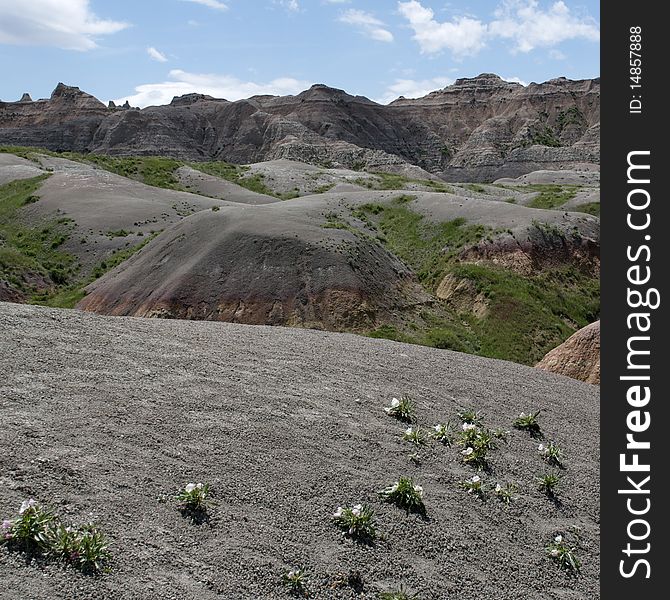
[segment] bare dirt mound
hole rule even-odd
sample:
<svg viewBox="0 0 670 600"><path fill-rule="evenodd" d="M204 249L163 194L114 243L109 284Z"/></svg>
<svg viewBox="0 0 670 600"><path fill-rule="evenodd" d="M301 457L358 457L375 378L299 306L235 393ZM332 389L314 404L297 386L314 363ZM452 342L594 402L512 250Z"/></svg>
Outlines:
<svg viewBox="0 0 670 600"><path fill-rule="evenodd" d="M600 320L579 330L562 344L548 353L536 366L540 369L574 378L589 383L598 385L600 381Z"/></svg>
<svg viewBox="0 0 670 600"><path fill-rule="evenodd" d="M11 518L28 496L54 508L73 524L94 520L108 537L113 555L110 572L93 578L54 564L26 561L24 554L0 547L2 598L161 598L167 600L195 598L289 599L279 576L297 564L310 572L310 598L370 600L403 584L420 598L576 600L599 597L599 400L597 387L522 366L450 352L347 335L283 328L108 317L3 303L0 307L1 445L0 514ZM487 427L509 429L508 439L490 452L490 472L480 472L485 483L516 482L518 498L508 506L491 495L483 503L459 486L476 471L463 463L461 449L434 443L418 449L419 464L408 456L418 450L400 438L405 426L383 412L391 397L405 393L414 396L418 423L422 428L453 419L464 409L480 410ZM519 412L540 409L541 430L564 450L563 481L555 502L538 491L536 477L548 469L537 450L538 441L510 426ZM373 546L347 540L333 525L331 515L339 504L369 503L376 513L378 538ZM181 516L172 500L159 501L193 480L211 483L214 501L209 521L197 526ZM377 492L404 474L424 487L425 519L381 501ZM579 577L561 572L545 548L559 532L574 541L574 526L580 529L575 551L583 566ZM360 593L347 585L348 575L358 572L363 583Z"/></svg>
<svg viewBox="0 0 670 600"><path fill-rule="evenodd" d="M395 311L401 311L427 298L407 267L380 246L349 231L321 227L319 222L270 206L234 212L205 212L192 216L163 234L142 252L108 276L91 285L88 296L77 305L81 309L105 314L203 319L255 324L311 326L332 329L362 329L374 326Z"/></svg>
<svg viewBox="0 0 670 600"><path fill-rule="evenodd" d="M0 186L18 179L26 179L39 176L44 172L38 165L26 159L10 154L0 152Z"/></svg>

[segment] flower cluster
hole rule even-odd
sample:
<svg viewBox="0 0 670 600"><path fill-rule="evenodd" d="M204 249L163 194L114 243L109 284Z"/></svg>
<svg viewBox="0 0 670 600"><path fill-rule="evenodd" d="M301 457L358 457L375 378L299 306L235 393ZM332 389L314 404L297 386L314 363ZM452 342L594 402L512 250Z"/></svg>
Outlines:
<svg viewBox="0 0 670 600"><path fill-rule="evenodd" d="M407 422L411 422L414 414L413 401L409 396L402 396L400 399L396 398L392 398L390 406L384 408L385 412L390 416L397 418L399 420Z"/></svg>
<svg viewBox="0 0 670 600"><path fill-rule="evenodd" d="M472 477L472 478L461 483L462 487L470 494L472 494L483 500L485 498L486 486L480 476L476 475Z"/></svg>
<svg viewBox="0 0 670 600"><path fill-rule="evenodd" d="M569 546L562 535L558 534L554 538L552 542L546 548L550 557L557 561L560 567L566 570L578 573L581 566L579 559L574 554L575 548Z"/></svg>
<svg viewBox="0 0 670 600"><path fill-rule="evenodd" d="M517 489L516 485L512 483L508 483L504 484L497 483L494 488L494 492L498 499L508 505L513 501L517 499L515 493Z"/></svg>
<svg viewBox="0 0 670 600"><path fill-rule="evenodd" d="M527 431L532 437L537 438L542 437L542 433L537 418L541 411L540 409L534 413L526 414L525 412L521 412L519 416L514 420L513 425L516 429Z"/></svg>
<svg viewBox="0 0 670 600"><path fill-rule="evenodd" d="M176 499L181 509L194 512L203 512L207 510L207 501L209 494L210 487L209 484L197 483L189 483L179 493L176 497Z"/></svg>
<svg viewBox="0 0 670 600"><path fill-rule="evenodd" d="M307 590L308 576L304 568L295 567L282 574L282 583L288 588L291 593L298 595L307 595Z"/></svg>
<svg viewBox="0 0 670 600"><path fill-rule="evenodd" d="M452 442L453 430L452 424L448 422L444 424L438 424L434 426L431 435L436 440L441 442L448 446L450 446Z"/></svg>
<svg viewBox="0 0 670 600"><path fill-rule="evenodd" d="M369 506L358 504L350 508L340 506L332 516L337 526L342 530L344 534L350 537L362 540L371 540L375 538L376 534L374 526L374 512Z"/></svg>
<svg viewBox="0 0 670 600"><path fill-rule="evenodd" d="M459 446L463 447L461 453L464 462L473 466L480 470L486 466L486 458L488 451L496 447L494 436L488 429L480 427L473 423L467 421L462 424L462 430L457 442Z"/></svg>
<svg viewBox="0 0 670 600"><path fill-rule="evenodd" d="M380 492L383 498L408 511L423 513L425 512L425 506L423 500L423 489L420 485L416 485L411 478L401 477L400 479Z"/></svg>
<svg viewBox="0 0 670 600"><path fill-rule="evenodd" d="M426 437L422 429L418 428L408 427L403 434L403 440L407 441L417 446L422 446L427 444Z"/></svg>
<svg viewBox="0 0 670 600"><path fill-rule="evenodd" d="M18 519L2 521L2 537L0 543L8 543L26 552L39 553L47 557L64 562L86 572L96 572L101 570L110 555L105 537L92 523L77 527L63 525L58 516L43 508L33 499L28 499L21 504Z"/></svg>
<svg viewBox="0 0 670 600"><path fill-rule="evenodd" d="M561 460L563 455L561 449L557 445L550 441L547 445L539 444L538 449L544 459L550 464L557 466L562 466Z"/></svg>

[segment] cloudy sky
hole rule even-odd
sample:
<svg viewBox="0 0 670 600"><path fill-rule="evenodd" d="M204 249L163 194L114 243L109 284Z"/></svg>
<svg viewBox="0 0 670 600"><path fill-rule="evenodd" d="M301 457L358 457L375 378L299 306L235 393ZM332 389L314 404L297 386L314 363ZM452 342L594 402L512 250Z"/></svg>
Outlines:
<svg viewBox="0 0 670 600"><path fill-rule="evenodd" d="M0 100L16 100L26 91L35 99L48 96L58 81L77 86L103 100L129 101L135 106L169 103L173 96L196 91L232 100L259 94L295 94L315 83L323 83L385 103L401 95L414 98L449 84L457 78L492 72L521 83L545 81L554 77L584 78L599 76L599 1L585 0L285 0L0 0Z"/></svg>

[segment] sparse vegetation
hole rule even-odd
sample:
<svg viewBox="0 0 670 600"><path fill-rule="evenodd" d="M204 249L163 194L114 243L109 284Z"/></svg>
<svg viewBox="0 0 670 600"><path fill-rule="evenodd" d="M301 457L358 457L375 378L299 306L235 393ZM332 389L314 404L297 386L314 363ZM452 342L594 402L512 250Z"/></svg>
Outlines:
<svg viewBox="0 0 670 600"><path fill-rule="evenodd" d="M210 488L209 484L197 483L189 483L176 495L176 500L180 509L184 511L197 512L202 512L207 511Z"/></svg>
<svg viewBox="0 0 670 600"><path fill-rule="evenodd" d="M577 212L581 212L595 216L600 216L601 206L600 202L592 202L580 204L571 209Z"/></svg>
<svg viewBox="0 0 670 600"><path fill-rule="evenodd" d="M514 428L528 432L532 437L536 438L542 436L541 428L537 419L541 411L541 409L533 413L529 413L521 412L518 417L514 420L513 424Z"/></svg>
<svg viewBox="0 0 670 600"><path fill-rule="evenodd" d="M507 483L503 484L497 483L494 488L494 493L499 500L508 505L513 501L517 499L516 492L518 488L517 484L511 483Z"/></svg>
<svg viewBox="0 0 670 600"><path fill-rule="evenodd" d="M412 398L408 396L401 396L401 398L392 398L390 406L384 408L385 412L390 416L394 417L399 420L407 422L411 422L414 416L414 404Z"/></svg>
<svg viewBox="0 0 670 600"><path fill-rule="evenodd" d="M415 484L411 478L405 477L401 477L395 482L380 492L381 496L387 501L393 503L409 512L416 512L421 514L425 514L425 507L423 499L423 488Z"/></svg>
<svg viewBox="0 0 670 600"><path fill-rule="evenodd" d="M546 473L539 477L539 483L538 487L540 491L547 495L548 497L553 498L556 496L561 480L560 476L556 473Z"/></svg>
<svg viewBox="0 0 670 600"><path fill-rule="evenodd" d="M438 424L434 426L431 435L434 439L448 446L451 446L453 441L453 425L449 422L442 424Z"/></svg>
<svg viewBox="0 0 670 600"><path fill-rule="evenodd" d="M307 587L309 578L307 573L304 568L295 567L282 574L281 579L282 584L288 589L291 594L302 596L307 596L308 594Z"/></svg>
<svg viewBox="0 0 670 600"><path fill-rule="evenodd" d="M413 427L409 426L404 432L403 435L403 440L413 444L417 446L425 446L427 443L427 436L421 428L417 427Z"/></svg>
<svg viewBox="0 0 670 600"><path fill-rule="evenodd" d="M62 523L59 516L44 508L32 498L22 502L18 517L12 520L7 519L2 522L0 544L6 544L12 550L22 551L29 555L39 555L68 564L84 572L98 572L102 570L110 555L105 537L92 523L79 527L67 526Z"/></svg>
<svg viewBox="0 0 670 600"><path fill-rule="evenodd" d="M481 500L485 500L487 487L479 475L476 475L471 478L465 481L461 482L461 486L470 494L474 495Z"/></svg>
<svg viewBox="0 0 670 600"><path fill-rule="evenodd" d="M367 505L358 504L351 507L338 507L333 516L336 525L342 530L344 534L354 539L362 541L371 541L375 539L376 535L374 524L374 511Z"/></svg>
<svg viewBox="0 0 670 600"><path fill-rule="evenodd" d="M545 461L552 465L560 467L562 466L562 458L563 454L561 449L553 442L549 442L548 444L541 444L538 446L538 450Z"/></svg>
<svg viewBox="0 0 670 600"><path fill-rule="evenodd" d="M559 567L574 574L578 574L581 568L581 563L575 554L575 548L568 545L562 534L557 534L546 548L548 555L557 562Z"/></svg>

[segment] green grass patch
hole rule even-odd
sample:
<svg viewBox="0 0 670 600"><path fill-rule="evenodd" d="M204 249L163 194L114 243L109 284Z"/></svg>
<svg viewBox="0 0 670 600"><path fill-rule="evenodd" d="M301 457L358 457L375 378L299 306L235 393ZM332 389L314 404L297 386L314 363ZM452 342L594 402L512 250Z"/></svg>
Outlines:
<svg viewBox="0 0 670 600"><path fill-rule="evenodd" d="M40 288L65 285L76 274L78 267L74 256L62 250L61 246L69 239L73 229L72 221L68 219L46 219L38 226L27 226L23 219L22 208L32 202L30 198L37 198L36 193L49 175L45 174L37 177L15 181L0 186L0 279L4 279L23 294L30 295Z"/></svg>
<svg viewBox="0 0 670 600"><path fill-rule="evenodd" d="M549 209L555 209L561 207L575 196L580 187L576 185L535 184L521 187L521 191L532 192L538 192L537 196L527 205L532 208Z"/></svg>
<svg viewBox="0 0 670 600"><path fill-rule="evenodd" d="M484 295L489 303L489 314L480 320L473 315L464 316L479 342L480 348L477 353L488 357L504 359L526 364L534 364L578 329L597 319L600 311L600 287L598 278L584 274L574 267L566 267L551 270L532 276L522 276L508 270L488 265L460 264L452 266L450 271L456 278L470 280L476 290Z"/></svg>
<svg viewBox="0 0 670 600"><path fill-rule="evenodd" d="M175 176L175 171L185 163L171 158L150 156L134 157L119 157L88 154L89 155L64 154L65 157L90 163L106 170L125 177L136 180L151 186L167 189L186 191Z"/></svg>
<svg viewBox="0 0 670 600"><path fill-rule="evenodd" d="M454 189L444 183L432 180L422 179L414 179L399 174L380 172L373 172L373 177L365 178L358 178L352 182L356 184L369 189L381 191L396 190L401 190L406 189L408 185L413 184L421 185L428 188L432 191L447 193L452 193Z"/></svg>
<svg viewBox="0 0 670 600"><path fill-rule="evenodd" d="M251 191L258 193L280 198L282 197L267 186L263 174L255 174L251 176L246 176L250 168L245 165L235 165L222 161L212 161L210 162L189 163L191 167L204 173L221 178L241 186Z"/></svg>
<svg viewBox="0 0 670 600"><path fill-rule="evenodd" d="M129 258L140 250L161 232L154 232L139 244L126 248L114 251L112 254L96 265L92 270L90 275L84 279L80 279L65 287L62 287L53 292L49 293L36 294L31 298L31 303L60 308L73 308L86 295L84 288L91 283Z"/></svg>
<svg viewBox="0 0 670 600"><path fill-rule="evenodd" d="M585 203L575 206L572 210L596 216L600 216L600 202L591 202L589 203Z"/></svg>
<svg viewBox="0 0 670 600"><path fill-rule="evenodd" d="M404 195L395 199L392 203L387 205L375 204L366 204L353 211L353 216L372 222L378 228L385 246L408 265L417 275L424 286L431 291L439 284L450 262L462 248L480 241L490 230L480 225L469 225L461 218L446 222L436 223L427 222L423 216L410 210L406 205L413 197Z"/></svg>

